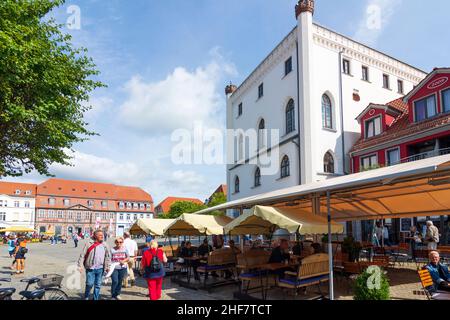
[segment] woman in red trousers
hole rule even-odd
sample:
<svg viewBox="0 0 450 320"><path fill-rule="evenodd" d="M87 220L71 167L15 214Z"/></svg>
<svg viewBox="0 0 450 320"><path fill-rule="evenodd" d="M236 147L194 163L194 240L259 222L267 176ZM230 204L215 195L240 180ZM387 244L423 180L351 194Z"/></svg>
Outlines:
<svg viewBox="0 0 450 320"><path fill-rule="evenodd" d="M162 284L165 273L163 264L167 263L167 258L163 251L159 247L157 242L154 239L150 244L150 248L144 252L141 263L141 270L143 273L148 285L149 293L150 300L159 300L161 297L162 288Z"/></svg>

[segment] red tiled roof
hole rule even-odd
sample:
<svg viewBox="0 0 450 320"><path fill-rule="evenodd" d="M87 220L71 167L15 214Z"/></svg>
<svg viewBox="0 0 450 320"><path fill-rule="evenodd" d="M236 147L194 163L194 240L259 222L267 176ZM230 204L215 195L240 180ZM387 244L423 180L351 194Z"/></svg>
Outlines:
<svg viewBox="0 0 450 320"><path fill-rule="evenodd" d="M182 201L192 202L198 204L203 204L203 201L200 200L196 198L192 198L174 197L168 197L165 199L155 207L155 211L161 213L165 213L169 212L171 205L175 203L175 202Z"/></svg>
<svg viewBox="0 0 450 320"><path fill-rule="evenodd" d="M152 196L140 188L136 187L119 186L113 184L90 182L73 180L69 180L52 178L42 183L37 186L37 195L46 195L61 196L75 198L86 198L110 200L134 201L153 202Z"/></svg>
<svg viewBox="0 0 450 320"><path fill-rule="evenodd" d="M35 184L20 183L10 182L4 182L0 181L0 194L9 195L9 196L26 197L33 197L36 195L36 191L37 185ZM31 195L26 195L26 191L31 191ZM20 190L20 194L16 194L16 190Z"/></svg>
<svg viewBox="0 0 450 320"><path fill-rule="evenodd" d="M402 112L402 114L396 118L388 128L381 134L372 138L366 139L360 138L353 147L350 152L352 153L400 138L408 136L450 124L450 114L445 114L438 117L417 123L409 123L409 109L407 104L403 102L402 98L388 103L388 105Z"/></svg>

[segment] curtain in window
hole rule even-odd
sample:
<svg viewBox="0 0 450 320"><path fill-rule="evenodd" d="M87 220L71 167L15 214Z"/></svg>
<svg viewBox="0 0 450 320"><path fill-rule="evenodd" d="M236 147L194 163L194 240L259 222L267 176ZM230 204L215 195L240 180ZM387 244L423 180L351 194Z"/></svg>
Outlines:
<svg viewBox="0 0 450 320"><path fill-rule="evenodd" d="M332 107L330 98L325 94L322 97L322 115L323 127L326 128L332 128Z"/></svg>
<svg viewBox="0 0 450 320"><path fill-rule="evenodd" d="M295 129L295 111L294 102L292 99L288 102L286 110L286 134L293 132Z"/></svg>

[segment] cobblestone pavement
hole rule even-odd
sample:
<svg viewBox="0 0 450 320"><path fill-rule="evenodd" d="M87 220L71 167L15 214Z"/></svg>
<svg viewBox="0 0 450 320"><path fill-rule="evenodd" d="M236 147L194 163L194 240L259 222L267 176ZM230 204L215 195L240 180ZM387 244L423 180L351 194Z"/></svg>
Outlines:
<svg viewBox="0 0 450 320"><path fill-rule="evenodd" d="M29 244L29 251L27 255L25 273L24 275L11 275L10 267L12 260L8 256L6 246L0 245L0 277L12 277L12 283L1 283L3 287L15 287L19 291L25 289L25 284L20 282L21 279L46 273L49 274L56 273L64 276L63 289L71 299L80 299L84 288L85 276L76 271L76 263L85 242L80 241L78 248L74 248L73 243L52 245L48 243ZM162 300L233 300L233 292L238 290L238 286L232 285L215 289L212 293L202 290L193 290L181 287L171 282L170 278L166 278L163 285ZM416 266L410 263L409 265L388 269L388 277L390 278L392 299L424 299L424 297L413 295L413 291L421 288L416 272ZM146 282L138 276L136 286L122 289L122 300L148 300ZM352 299L350 286L351 282L345 278L337 276L335 280L336 299L347 300ZM280 289L274 289L269 292L268 299L282 299L286 297ZM304 295L300 295L295 299L307 299L316 296L317 288L313 288ZM108 299L110 294L110 286L105 284L102 288L102 299ZM327 286L323 284L322 291L327 294ZM21 297L17 293L13 298L17 299ZM255 297L260 297L260 294L254 294Z"/></svg>

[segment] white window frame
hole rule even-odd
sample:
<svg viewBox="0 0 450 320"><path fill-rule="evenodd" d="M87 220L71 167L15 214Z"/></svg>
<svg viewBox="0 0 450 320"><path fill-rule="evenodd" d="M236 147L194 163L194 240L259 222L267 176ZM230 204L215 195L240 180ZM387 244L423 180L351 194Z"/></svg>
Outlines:
<svg viewBox="0 0 450 320"><path fill-rule="evenodd" d="M449 92L450 95L450 87L448 87L443 89L442 89L440 93L441 93L441 105L442 113L449 113L450 111L450 106L449 104L448 109L447 111L445 110L444 99L444 92Z"/></svg>
<svg viewBox="0 0 450 320"><path fill-rule="evenodd" d="M399 157L399 163L396 164L398 164L400 163L402 159L401 158L401 152L400 147L396 147L392 148L386 149L385 153L386 165L386 166L390 166L394 164L389 164L389 156L388 156L390 152L394 151L398 151Z"/></svg>
<svg viewBox="0 0 450 320"><path fill-rule="evenodd" d="M414 122L420 122L428 120L433 118L439 115L438 104L438 98L437 93L434 93L427 96L422 97L417 99L412 102L414 119ZM417 120L416 109L416 103L423 100L426 100L434 95L435 103L435 115L431 117L426 117L426 118L419 121Z"/></svg>
<svg viewBox="0 0 450 320"><path fill-rule="evenodd" d="M375 165L379 165L379 158L378 153L372 153L374 154L370 154L363 156L360 157L360 172L362 168L363 169L369 169L363 166L363 160L367 158L371 158L375 156L376 158L376 164L371 164L371 166L369 168Z"/></svg>
<svg viewBox="0 0 450 320"><path fill-rule="evenodd" d="M375 116L364 120L364 138L367 139L375 137L383 133L382 115L377 115ZM367 123L373 121L375 121L378 117L380 120L380 133L376 134L375 122L374 125L374 135L370 137L368 136Z"/></svg>

